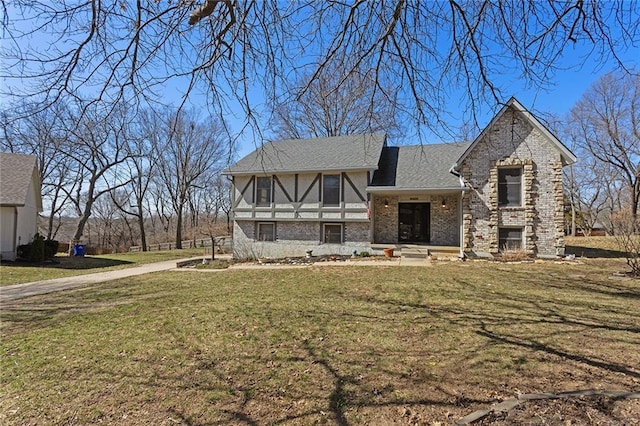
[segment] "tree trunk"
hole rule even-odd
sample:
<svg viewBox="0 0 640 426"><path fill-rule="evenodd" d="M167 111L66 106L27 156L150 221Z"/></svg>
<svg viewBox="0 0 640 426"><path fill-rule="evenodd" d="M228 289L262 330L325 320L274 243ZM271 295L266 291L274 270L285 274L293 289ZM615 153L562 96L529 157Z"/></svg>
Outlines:
<svg viewBox="0 0 640 426"><path fill-rule="evenodd" d="M91 209L94 201L89 200L85 206L83 213L79 221L77 226L76 231L73 237L74 240L79 241L83 235L84 229L91 214Z"/></svg>
<svg viewBox="0 0 640 426"><path fill-rule="evenodd" d="M211 248L212 246L211 260L214 261L215 259L215 240L214 236L211 236Z"/></svg>
<svg viewBox="0 0 640 426"><path fill-rule="evenodd" d="M146 233L144 225L144 217L141 212L143 211L140 207L139 210L140 214L137 217L140 234L142 249L143 252L146 252L148 250L146 237Z"/></svg>
<svg viewBox="0 0 640 426"><path fill-rule="evenodd" d="M176 249L182 249L182 243L181 245L182 237L182 225L183 219L182 208L178 209L177 213L176 226L176 242L175 240Z"/></svg>

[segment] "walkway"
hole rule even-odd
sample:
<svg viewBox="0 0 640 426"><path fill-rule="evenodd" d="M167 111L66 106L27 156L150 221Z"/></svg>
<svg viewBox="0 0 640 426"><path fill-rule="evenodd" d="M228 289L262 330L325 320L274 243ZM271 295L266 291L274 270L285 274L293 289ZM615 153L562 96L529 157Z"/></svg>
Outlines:
<svg viewBox="0 0 640 426"><path fill-rule="evenodd" d="M156 272L176 269L176 264L181 262L198 259L202 259L202 256L189 259L179 259L153 263L117 270L31 282L0 287L0 306L4 303L32 296L77 288L119 279ZM431 266L431 262L425 258L419 259L399 256L392 259L376 260L361 260L341 262L319 262L312 264L316 266ZM242 264L231 265L230 270L247 269L284 269L308 267L312 265ZM197 271L217 272L225 271L225 269L214 269L210 270L199 270ZM185 271L196 271L195 269L185 269ZM225 258L230 256L221 256Z"/></svg>
<svg viewBox="0 0 640 426"><path fill-rule="evenodd" d="M129 268L83 275L73 276L5 286L0 287L0 305L6 302L37 295L45 294L58 291L71 289L119 279L156 272L170 270L176 268L176 263L186 259L174 260L152 263Z"/></svg>

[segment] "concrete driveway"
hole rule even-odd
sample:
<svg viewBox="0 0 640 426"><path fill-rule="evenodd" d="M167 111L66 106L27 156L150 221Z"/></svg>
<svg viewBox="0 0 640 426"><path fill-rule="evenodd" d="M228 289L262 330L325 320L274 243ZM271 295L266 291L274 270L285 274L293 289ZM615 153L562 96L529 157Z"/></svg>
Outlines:
<svg viewBox="0 0 640 426"><path fill-rule="evenodd" d="M0 305L6 302L42 294L88 286L95 284L128 277L169 270L176 268L176 263L190 259L180 259L147 264L129 268L111 271L46 280L12 285L0 287Z"/></svg>

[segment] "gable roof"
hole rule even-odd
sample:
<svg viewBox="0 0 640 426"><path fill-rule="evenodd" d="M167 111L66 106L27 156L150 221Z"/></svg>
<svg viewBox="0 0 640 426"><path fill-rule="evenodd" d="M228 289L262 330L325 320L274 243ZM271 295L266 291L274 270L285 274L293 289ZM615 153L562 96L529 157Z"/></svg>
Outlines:
<svg viewBox="0 0 640 426"><path fill-rule="evenodd" d="M304 139L291 139L267 143L243 158L223 172L230 175L315 172L345 171L352 170L372 170L377 169L381 151L386 142L386 134L367 134L359 135Z"/></svg>
<svg viewBox="0 0 640 426"><path fill-rule="evenodd" d="M541 132L560 153L564 165L569 165L574 163L578 160L575 155L552 133L530 112L513 96L507 102L471 144L455 163L451 170L457 170L469 154L475 147L485 136L497 121L505 114L508 109L512 107L525 116L532 125Z"/></svg>
<svg viewBox="0 0 640 426"><path fill-rule="evenodd" d="M36 157L31 155L8 153L0 153L0 206L23 206L26 204L29 187L34 180L37 187L35 189L37 198L36 202L39 210L42 210L42 205L39 184ZM36 178L34 179L34 173Z"/></svg>
<svg viewBox="0 0 640 426"><path fill-rule="evenodd" d="M451 167L460 156L471 144L467 142L391 147L383 148L379 169L374 173L371 185L366 189L370 192L397 191L426 190L457 190L461 188L459 178L449 172Z"/></svg>

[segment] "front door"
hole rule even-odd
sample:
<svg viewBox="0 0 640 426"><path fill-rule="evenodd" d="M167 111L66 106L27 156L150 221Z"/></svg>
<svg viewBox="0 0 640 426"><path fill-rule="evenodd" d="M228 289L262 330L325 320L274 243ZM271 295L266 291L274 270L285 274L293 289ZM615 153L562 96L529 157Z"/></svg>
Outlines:
<svg viewBox="0 0 640 426"><path fill-rule="evenodd" d="M399 203L399 232L398 236L399 242L406 243L428 243L430 240L430 203Z"/></svg>

